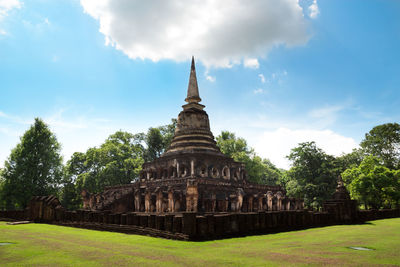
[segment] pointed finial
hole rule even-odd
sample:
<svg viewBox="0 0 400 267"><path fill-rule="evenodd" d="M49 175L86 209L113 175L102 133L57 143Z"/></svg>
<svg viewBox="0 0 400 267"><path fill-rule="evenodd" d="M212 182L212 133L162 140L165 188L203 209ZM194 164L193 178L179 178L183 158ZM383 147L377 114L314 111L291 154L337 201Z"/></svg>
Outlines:
<svg viewBox="0 0 400 267"><path fill-rule="evenodd" d="M194 56L192 56L191 69L190 73L188 89L187 93L187 97L185 100L186 102L191 103L197 103L201 101L201 99L199 96L198 86L197 81L195 66Z"/></svg>
<svg viewBox="0 0 400 267"><path fill-rule="evenodd" d="M344 185L344 183L341 175L339 175L337 179L337 187L343 187Z"/></svg>

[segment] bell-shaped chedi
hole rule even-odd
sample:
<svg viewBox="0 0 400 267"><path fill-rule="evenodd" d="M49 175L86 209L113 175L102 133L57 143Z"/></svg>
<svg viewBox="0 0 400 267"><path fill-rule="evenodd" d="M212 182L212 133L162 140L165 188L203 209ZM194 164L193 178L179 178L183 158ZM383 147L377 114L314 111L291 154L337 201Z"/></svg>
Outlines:
<svg viewBox="0 0 400 267"><path fill-rule="evenodd" d="M223 156L217 146L210 128L209 118L206 112L203 110L205 106L199 103L201 100L199 92L196 74L194 58L192 59L191 69L186 100L187 104L183 105L183 109L178 116L176 130L170 146L162 156L163 157L175 154L184 153L194 153L198 152L215 154Z"/></svg>
<svg viewBox="0 0 400 267"><path fill-rule="evenodd" d="M152 212L162 213L167 212L173 213L186 211L193 212L245 212L284 209L290 201L284 195L284 190L279 186L271 186L254 184L248 181L244 163L235 161L222 153L217 146L210 128L209 118L202 105L197 82L194 58L192 59L186 102L178 116L176 129L169 148L158 158L153 161L144 163L139 178L132 184L106 188L104 192L92 197L88 208L96 210L110 210L114 212L121 212L130 211L151 213ZM267 200L271 202L267 206Z"/></svg>

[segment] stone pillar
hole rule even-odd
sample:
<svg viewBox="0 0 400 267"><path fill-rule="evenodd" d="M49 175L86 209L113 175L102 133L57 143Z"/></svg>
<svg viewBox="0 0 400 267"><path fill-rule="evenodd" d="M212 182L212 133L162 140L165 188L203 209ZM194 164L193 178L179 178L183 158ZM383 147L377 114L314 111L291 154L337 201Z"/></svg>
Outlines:
<svg viewBox="0 0 400 267"><path fill-rule="evenodd" d="M254 198L251 194L248 198L248 212L252 212L253 210L253 198Z"/></svg>
<svg viewBox="0 0 400 267"><path fill-rule="evenodd" d="M191 163L191 176L194 177L195 175L195 170L194 161L192 158Z"/></svg>
<svg viewBox="0 0 400 267"><path fill-rule="evenodd" d="M263 199L264 199L262 195L263 194L258 194L258 211L264 211L263 203Z"/></svg>
<svg viewBox="0 0 400 267"><path fill-rule="evenodd" d="M174 212L174 198L173 194L174 196L172 189L170 189L168 193L168 212Z"/></svg>
<svg viewBox="0 0 400 267"><path fill-rule="evenodd" d="M273 193L270 191L268 191L267 194L267 203L268 211L272 211L273 209Z"/></svg>
<svg viewBox="0 0 400 267"><path fill-rule="evenodd" d="M282 200L282 196L283 196L281 192L279 190L276 194L277 200L277 209L278 211L283 210Z"/></svg>
<svg viewBox="0 0 400 267"><path fill-rule="evenodd" d="M140 201L141 197L140 195L140 191L138 188L136 191L135 189L134 198L134 211L135 211L139 212L140 210Z"/></svg>
<svg viewBox="0 0 400 267"><path fill-rule="evenodd" d="M189 181L187 182L186 197L186 211L188 211L197 212L198 208L197 206L198 200L198 191L197 184L193 181Z"/></svg>
<svg viewBox="0 0 400 267"><path fill-rule="evenodd" d="M163 200L163 195L161 189L158 189L156 201L156 212L163 212L162 208Z"/></svg>
<svg viewBox="0 0 400 267"><path fill-rule="evenodd" d="M151 202L151 194L148 190L148 192L146 192L145 197L145 212L150 212Z"/></svg>

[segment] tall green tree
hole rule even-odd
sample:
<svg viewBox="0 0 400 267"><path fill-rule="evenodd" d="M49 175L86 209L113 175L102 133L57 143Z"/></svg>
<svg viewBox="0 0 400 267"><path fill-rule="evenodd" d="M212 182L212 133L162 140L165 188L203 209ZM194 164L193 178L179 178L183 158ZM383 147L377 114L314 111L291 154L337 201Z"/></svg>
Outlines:
<svg viewBox="0 0 400 267"><path fill-rule="evenodd" d="M292 162L292 166L290 170L285 173L286 187L288 195L293 197L304 198L305 204L306 207L318 209L322 207L322 203L331 197L335 189L337 176L338 174L335 170L335 157L328 155L321 149L317 147L315 142L305 142L299 144L297 147L292 149L288 159Z"/></svg>
<svg viewBox="0 0 400 267"><path fill-rule="evenodd" d="M70 181L76 184L76 192L80 193L82 189L86 189L93 193L102 192L105 186L111 186L121 184L127 184L132 182L138 177L141 166L144 162L143 157L144 149L141 143L142 139L142 135L134 135L126 132L119 131L109 136L103 144L98 148L90 148L84 153L74 153L70 160L67 162L66 171Z"/></svg>
<svg viewBox="0 0 400 267"><path fill-rule="evenodd" d="M254 150L248 146L246 140L242 138L238 137L233 133L226 131L222 131L220 135L216 137L217 142L217 146L220 148L221 152L237 161L242 162L245 164L246 171L250 181L261 184L276 185L280 179L281 175L280 170L273 165L268 159L263 159L257 155Z"/></svg>
<svg viewBox="0 0 400 267"><path fill-rule="evenodd" d="M382 160L374 156L370 155L365 157L363 161L357 166L347 169L342 175L343 178L348 188L353 199L355 199L365 206L365 209L370 208L378 209L384 207L388 208L391 207L399 206L400 200L400 170L392 170L383 165Z"/></svg>
<svg viewBox="0 0 400 267"><path fill-rule="evenodd" d="M388 123L374 127L370 132L366 134L364 139L361 143L360 146L364 149L366 153L373 155L379 158L383 161L384 165L390 169L400 169L400 125L397 123Z"/></svg>
<svg viewBox="0 0 400 267"><path fill-rule="evenodd" d="M33 195L44 195L57 194L63 174L63 169L62 158L60 155L60 145L57 140L55 135L51 132L48 126L39 118L35 118L34 124L24 134L21 138L19 144L12 150L10 155L5 162L4 170L2 175L3 179L3 184L1 190L1 199L6 208L24 208Z"/></svg>
<svg viewBox="0 0 400 267"><path fill-rule="evenodd" d="M149 128L149 129L146 135L142 134L146 147L144 157L146 162L152 161L157 158L161 156L161 154L165 152L169 146L173 138L177 122L176 119L172 119L170 124L154 128Z"/></svg>
<svg viewBox="0 0 400 267"><path fill-rule="evenodd" d="M359 149L353 149L353 151L349 153L341 155L337 157L336 156L335 164L338 173L342 173L343 172L347 169L358 166L361 163L365 156L365 154L363 150L358 148Z"/></svg>

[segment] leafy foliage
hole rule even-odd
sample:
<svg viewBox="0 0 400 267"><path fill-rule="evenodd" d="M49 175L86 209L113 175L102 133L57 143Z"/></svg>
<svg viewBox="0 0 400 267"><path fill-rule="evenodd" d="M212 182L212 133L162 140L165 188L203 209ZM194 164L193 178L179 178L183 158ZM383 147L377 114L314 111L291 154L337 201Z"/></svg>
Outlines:
<svg viewBox="0 0 400 267"><path fill-rule="evenodd" d="M360 144L366 153L373 155L381 159L386 167L390 169L400 169L400 125L397 123L388 123L386 124L380 125L373 128L370 132L365 135L365 139Z"/></svg>
<svg viewBox="0 0 400 267"><path fill-rule="evenodd" d="M353 149L353 151L349 153L336 157L335 164L338 173L343 173L346 169L354 167L359 165L362 161L366 155L362 149Z"/></svg>
<svg viewBox="0 0 400 267"><path fill-rule="evenodd" d="M284 180L286 185L287 194L293 197L304 198L305 206L308 207L318 209L322 207L323 201L330 198L335 189L337 173L335 171L334 157L326 154L324 151L316 146L315 142L307 142L298 144L298 147L292 149L288 158L292 163L292 168L286 172Z"/></svg>
<svg viewBox="0 0 400 267"><path fill-rule="evenodd" d="M75 153L67 163L66 170L70 182L75 182L79 192L84 188L92 192L99 192L103 190L105 186L110 186L120 184L126 184L132 182L138 175L143 163L143 157L144 149L141 143L141 136L135 135L126 132L118 131L106 139L105 143L98 148L89 148L86 153Z"/></svg>
<svg viewBox="0 0 400 267"><path fill-rule="evenodd" d="M237 138L234 133L226 131L222 131L220 135L216 137L217 142L217 146L220 148L221 152L237 161L245 163L247 173L250 181L261 184L266 184L273 185L277 184L281 176L280 170L273 165L268 159L262 159L261 157L257 156L253 149L248 147L246 140L242 138Z"/></svg>
<svg viewBox="0 0 400 267"><path fill-rule="evenodd" d="M41 119L35 118L34 124L27 130L21 138L19 143L12 151L8 159L6 160L4 170L2 171L1 200L4 206L9 209L14 208L24 208L32 196L48 195L57 193L63 172L62 158L60 155L60 145L55 136Z"/></svg>
<svg viewBox="0 0 400 267"><path fill-rule="evenodd" d="M391 170L385 166L383 164L379 158L369 155L358 165L346 170L343 174L344 180L348 186L351 196L365 206L365 208L371 207L376 209L384 207L388 208L389 207L399 206L400 200L400 170Z"/></svg>
<svg viewBox="0 0 400 267"><path fill-rule="evenodd" d="M81 202L80 194L84 188L92 193L102 192L106 186L111 186L121 184L127 184L133 182L138 176L144 161L150 161L160 156L166 149L170 143L174 133L176 124L176 120L172 120L171 124L154 128L150 128L146 134L142 133L135 134L119 131L109 136L103 144L99 147L90 148L84 153L78 152L74 153L66 165L61 196L61 201L64 206L71 209L77 208Z"/></svg>
<svg viewBox="0 0 400 267"><path fill-rule="evenodd" d="M142 134L144 140L147 148L144 155L145 161L149 162L161 156L161 155L169 146L173 138L177 122L176 119L172 119L170 124L163 126L155 128L149 128L149 129L146 135Z"/></svg>

